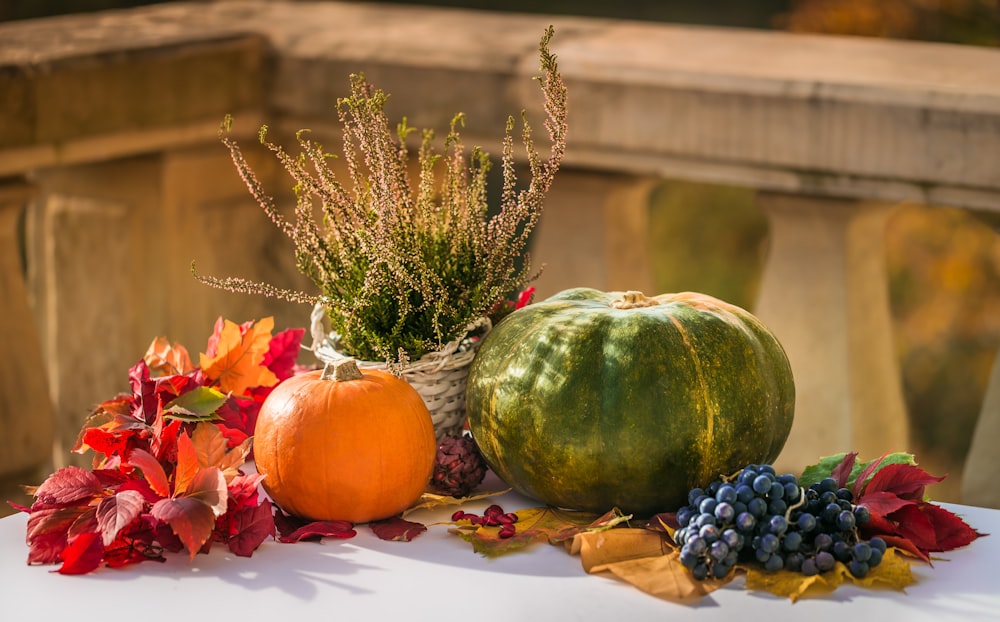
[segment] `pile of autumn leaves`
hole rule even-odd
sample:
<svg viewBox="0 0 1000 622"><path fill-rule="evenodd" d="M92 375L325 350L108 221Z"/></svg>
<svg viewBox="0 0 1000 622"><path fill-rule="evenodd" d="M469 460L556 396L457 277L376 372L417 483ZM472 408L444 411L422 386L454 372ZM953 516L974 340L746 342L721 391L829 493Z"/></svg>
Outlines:
<svg viewBox="0 0 1000 622"><path fill-rule="evenodd" d="M269 536L288 541L321 536L354 536L351 523L307 524L284 514L259 493L260 475L240 470L251 451L251 438L261 403L278 383L293 375L304 329L289 329L272 336L273 318L238 325L220 317L196 367L185 348L161 338L154 340L144 357L129 371L130 390L98 405L81 430L74 452L94 451L92 470L70 465L56 471L34 490L32 507L14 506L30 514L27 525L30 564L61 564L58 573L82 575L101 566L118 567L142 561L164 561L164 552L187 550L191 557L221 542L237 555L248 556Z"/></svg>

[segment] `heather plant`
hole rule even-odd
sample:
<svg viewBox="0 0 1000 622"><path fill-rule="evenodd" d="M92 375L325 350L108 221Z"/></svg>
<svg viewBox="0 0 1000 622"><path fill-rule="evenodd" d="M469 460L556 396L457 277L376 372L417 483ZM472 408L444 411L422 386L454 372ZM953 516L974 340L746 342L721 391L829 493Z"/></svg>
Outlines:
<svg viewBox="0 0 1000 622"><path fill-rule="evenodd" d="M466 335L470 325L536 278L525 249L542 212L544 200L563 157L566 141L566 89L548 45L554 30L549 27L539 45L542 74L538 78L544 98L545 124L552 146L544 162L536 148L526 114L521 112L521 140L526 152L530 182L519 190L515 170L513 117L508 118L502 143L502 189L499 210L490 216L487 198L487 176L492 165L488 154L476 146L467 153L458 130L465 124L462 113L453 118L441 152L434 148L434 131L423 129L417 152L417 184L411 184L409 138L416 131L403 120L392 133L384 109L388 96L357 73L350 76L351 95L337 101L338 116L343 128L343 160L350 184L342 184L328 165L329 154L303 130L295 136L302 152L294 156L267 139L267 127L261 128L260 141L276 155L295 181L296 206L293 219L286 218L255 176L225 124L222 138L250 192L270 218L294 243L297 268L314 282L320 293L312 294L233 277L196 276L201 282L230 291L265 295L324 307L342 352L357 358L403 365Z"/></svg>

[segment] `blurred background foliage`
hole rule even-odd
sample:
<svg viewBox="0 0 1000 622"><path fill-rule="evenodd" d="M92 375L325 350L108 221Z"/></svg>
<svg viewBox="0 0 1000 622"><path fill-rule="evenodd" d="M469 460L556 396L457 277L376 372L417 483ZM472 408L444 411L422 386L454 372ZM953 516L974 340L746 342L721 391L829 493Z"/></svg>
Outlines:
<svg viewBox="0 0 1000 622"><path fill-rule="evenodd" d="M885 233L888 280L903 387L913 430L912 448L929 471L951 475L933 491L935 499L957 501L962 466L980 409L990 371L1000 343L1000 246L995 229L1000 222L1000 214L976 214L943 206L899 205ZM506 11L610 17L679 23L919 40L966 45L1000 46L1000 0L621 0L614 2L583 0L395 0L402 4L421 4ZM755 206L752 190L665 181L650 201L652 246L655 250L655 278L659 291L699 290L752 309L767 251L767 220ZM3 0L0 4L0 21L151 4L142 0Z"/></svg>

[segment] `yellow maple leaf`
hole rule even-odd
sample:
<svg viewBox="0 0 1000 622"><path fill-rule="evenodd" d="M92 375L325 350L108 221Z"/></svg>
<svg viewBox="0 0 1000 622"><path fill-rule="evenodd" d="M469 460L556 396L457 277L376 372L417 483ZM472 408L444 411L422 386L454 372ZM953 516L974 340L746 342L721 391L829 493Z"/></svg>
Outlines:
<svg viewBox="0 0 1000 622"><path fill-rule="evenodd" d="M207 378L218 381L220 390L242 396L248 389L256 387L269 387L277 384L278 379L272 371L262 365L263 359L269 350L274 322L273 317L266 317L251 326L243 333L239 325L226 319L220 333L216 356L210 357L204 353L200 353L200 367Z"/></svg>
<svg viewBox="0 0 1000 622"><path fill-rule="evenodd" d="M837 562L832 570L822 574L808 577L796 572L784 570L773 572L764 571L756 567L747 567L746 589L767 591L778 596L788 597L793 603L803 596L819 595L831 592L847 581L868 588L880 587L905 591L906 587L914 583L909 561L893 549L888 549L881 563L862 578L854 578L843 563Z"/></svg>

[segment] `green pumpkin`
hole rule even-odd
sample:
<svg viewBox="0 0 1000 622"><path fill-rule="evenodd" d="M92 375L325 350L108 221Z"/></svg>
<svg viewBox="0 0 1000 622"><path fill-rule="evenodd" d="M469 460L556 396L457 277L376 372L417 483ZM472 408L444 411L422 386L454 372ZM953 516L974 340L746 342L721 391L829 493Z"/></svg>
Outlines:
<svg viewBox="0 0 1000 622"><path fill-rule="evenodd" d="M604 513L614 507L641 516L677 509L686 502L689 489L752 463L772 463L783 447L793 422L794 382L785 352L772 333L751 313L702 293L676 293L649 298L638 292L606 292L580 288L564 291L544 301L521 308L499 322L485 338L470 369L466 396L469 428L490 467L505 482L520 493L553 506Z"/></svg>

